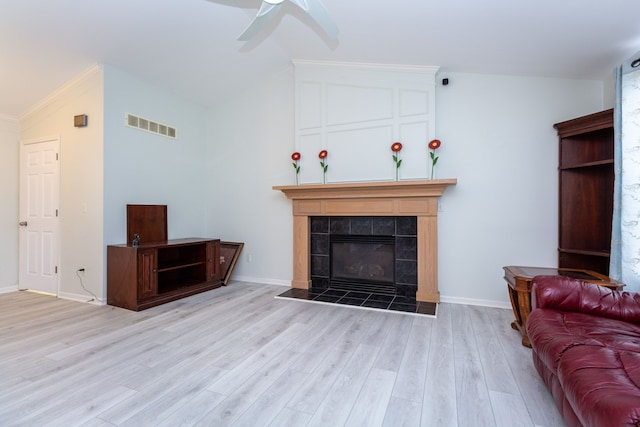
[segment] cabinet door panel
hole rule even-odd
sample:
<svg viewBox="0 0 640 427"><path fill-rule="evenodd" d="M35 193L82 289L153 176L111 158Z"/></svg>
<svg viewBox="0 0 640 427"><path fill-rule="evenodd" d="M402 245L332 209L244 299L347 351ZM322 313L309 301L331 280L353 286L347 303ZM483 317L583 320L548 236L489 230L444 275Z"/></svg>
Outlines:
<svg viewBox="0 0 640 427"><path fill-rule="evenodd" d="M207 281L219 281L221 276L220 259L220 249L219 242L208 242L206 251L207 267Z"/></svg>
<svg viewBox="0 0 640 427"><path fill-rule="evenodd" d="M157 259L155 250L141 250L138 254L138 298L143 299L157 295Z"/></svg>

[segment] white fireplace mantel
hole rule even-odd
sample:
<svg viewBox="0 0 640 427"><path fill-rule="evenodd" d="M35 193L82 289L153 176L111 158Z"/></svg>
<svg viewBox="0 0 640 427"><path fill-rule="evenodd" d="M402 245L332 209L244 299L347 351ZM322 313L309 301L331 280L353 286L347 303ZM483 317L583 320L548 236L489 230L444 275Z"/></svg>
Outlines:
<svg viewBox="0 0 640 427"><path fill-rule="evenodd" d="M293 278L291 284L293 288L309 289L310 285L309 217L314 216L417 216L418 272L418 288L416 296L417 301L440 302L438 286L437 227L438 199L448 186L457 184L457 179L430 180L369 182L283 186L274 186L273 189L281 191L292 201L293 223Z"/></svg>

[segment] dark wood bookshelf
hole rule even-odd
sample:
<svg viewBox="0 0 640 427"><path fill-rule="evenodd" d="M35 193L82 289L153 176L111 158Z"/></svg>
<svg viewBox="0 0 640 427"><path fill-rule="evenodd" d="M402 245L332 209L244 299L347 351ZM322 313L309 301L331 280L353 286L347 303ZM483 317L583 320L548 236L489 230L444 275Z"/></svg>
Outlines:
<svg viewBox="0 0 640 427"><path fill-rule="evenodd" d="M559 139L559 227L558 264L560 268L572 268L592 270L605 275L609 274L609 265L613 203L613 164L614 148L613 111L611 109L555 124Z"/></svg>

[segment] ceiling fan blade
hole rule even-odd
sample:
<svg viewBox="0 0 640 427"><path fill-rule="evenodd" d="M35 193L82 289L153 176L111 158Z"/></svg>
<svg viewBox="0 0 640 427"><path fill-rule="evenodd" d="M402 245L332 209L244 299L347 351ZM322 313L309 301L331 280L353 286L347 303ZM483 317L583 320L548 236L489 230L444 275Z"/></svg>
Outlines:
<svg viewBox="0 0 640 427"><path fill-rule="evenodd" d="M327 34L331 38L335 40L339 32L338 28L330 16L327 10L321 1L322 0L289 0L308 13L320 26Z"/></svg>
<svg viewBox="0 0 640 427"><path fill-rule="evenodd" d="M263 2L255 18L245 30L238 38L239 41L247 41L249 40L262 30L273 17L281 6L281 4L271 4L263 1Z"/></svg>

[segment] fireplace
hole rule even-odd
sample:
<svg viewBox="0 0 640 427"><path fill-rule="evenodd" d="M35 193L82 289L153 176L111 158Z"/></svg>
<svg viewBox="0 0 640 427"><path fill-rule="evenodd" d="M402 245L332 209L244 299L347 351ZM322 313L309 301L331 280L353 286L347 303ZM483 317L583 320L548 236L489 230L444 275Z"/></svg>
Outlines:
<svg viewBox="0 0 640 427"><path fill-rule="evenodd" d="M310 218L310 229L311 287L318 289L331 288L366 292L394 294L405 296L415 296L417 289L417 217L327 217L315 216Z"/></svg>
<svg viewBox="0 0 640 427"><path fill-rule="evenodd" d="M313 256L314 245L310 231L312 217L352 217L356 216L379 217L416 217L416 260L414 275L417 275L417 291L414 296L417 301L436 302L440 301L437 279L438 275L437 238L438 199L448 186L457 184L457 179L440 179L438 180L425 180L386 182L370 182L281 186L274 186L273 189L281 191L292 200L293 228L293 275L291 286L295 289L309 289L315 283L312 271L316 262L329 262ZM396 262L396 278L398 275L398 262ZM396 236L396 254L398 240ZM324 244L329 245L328 239Z"/></svg>

